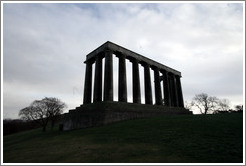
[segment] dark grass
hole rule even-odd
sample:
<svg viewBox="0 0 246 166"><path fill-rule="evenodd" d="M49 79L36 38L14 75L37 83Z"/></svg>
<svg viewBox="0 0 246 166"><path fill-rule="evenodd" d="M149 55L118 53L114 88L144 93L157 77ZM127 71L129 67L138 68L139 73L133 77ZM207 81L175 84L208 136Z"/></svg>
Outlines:
<svg viewBox="0 0 246 166"><path fill-rule="evenodd" d="M33 130L3 137L3 162L6 163L95 163L243 163L243 113L233 114L207 115L182 115L164 116L156 118L151 118L132 120L116 123L104 126L63 132L57 130L53 131L48 130L46 133L42 133L40 128Z"/></svg>

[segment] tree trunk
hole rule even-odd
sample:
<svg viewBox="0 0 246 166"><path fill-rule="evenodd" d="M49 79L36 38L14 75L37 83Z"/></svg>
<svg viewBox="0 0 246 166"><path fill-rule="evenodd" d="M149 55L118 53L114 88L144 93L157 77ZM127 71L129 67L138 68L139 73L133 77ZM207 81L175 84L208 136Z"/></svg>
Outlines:
<svg viewBox="0 0 246 166"><path fill-rule="evenodd" d="M204 115L205 114L206 116L208 109L205 109Z"/></svg>
<svg viewBox="0 0 246 166"><path fill-rule="evenodd" d="M45 132L46 130L46 125L44 125L42 131Z"/></svg>
<svg viewBox="0 0 246 166"><path fill-rule="evenodd" d="M55 120L53 118L51 121L51 129L53 130L55 122Z"/></svg>

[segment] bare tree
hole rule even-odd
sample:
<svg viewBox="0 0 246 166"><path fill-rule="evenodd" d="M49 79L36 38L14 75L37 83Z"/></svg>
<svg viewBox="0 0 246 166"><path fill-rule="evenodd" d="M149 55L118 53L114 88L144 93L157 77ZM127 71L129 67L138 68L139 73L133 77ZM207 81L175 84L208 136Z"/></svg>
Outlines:
<svg viewBox="0 0 246 166"><path fill-rule="evenodd" d="M37 100L33 102L32 101L31 105L20 110L19 115L21 118L21 119L29 121L34 121L36 122L43 127L43 131L46 131L46 127L48 123L48 114L47 110L42 107L44 106L41 102Z"/></svg>
<svg viewBox="0 0 246 166"><path fill-rule="evenodd" d="M58 114L59 116L63 111L64 108L66 108L66 104L59 99L57 98L52 97L50 98L45 97L45 98L41 100L44 104L45 103L46 108L50 119L51 121L51 125L53 129Z"/></svg>
<svg viewBox="0 0 246 166"><path fill-rule="evenodd" d="M208 94L204 93L199 94L195 95L195 96L192 101L192 106L195 106L200 110L201 114L207 114L209 110L210 111L213 111L216 107L218 102L218 98L213 96L208 96Z"/></svg>
<svg viewBox="0 0 246 166"><path fill-rule="evenodd" d="M49 98L45 97L44 99L40 100L35 100L35 101L31 103L31 105L27 107L20 110L19 115L23 120L31 120L35 121L40 124L43 128L43 131L46 131L46 127L49 121L51 120L52 122L52 127L54 126L55 118L55 117L63 112L63 110L66 106L67 105L59 100L60 99L54 98Z"/></svg>
<svg viewBox="0 0 246 166"><path fill-rule="evenodd" d="M228 111L230 107L229 108L230 102L228 99L220 99L222 100L218 100L218 109L222 111Z"/></svg>
<svg viewBox="0 0 246 166"><path fill-rule="evenodd" d="M235 108L236 111L241 112L243 111L243 105L236 105Z"/></svg>
<svg viewBox="0 0 246 166"><path fill-rule="evenodd" d="M193 102L192 104L192 102L190 103L187 101L185 101L184 106L186 109L191 110Z"/></svg>

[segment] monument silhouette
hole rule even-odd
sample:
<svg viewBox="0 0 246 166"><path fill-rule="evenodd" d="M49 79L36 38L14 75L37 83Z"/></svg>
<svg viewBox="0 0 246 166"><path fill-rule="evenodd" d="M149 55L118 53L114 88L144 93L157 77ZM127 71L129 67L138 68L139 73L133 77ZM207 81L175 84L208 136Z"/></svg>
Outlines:
<svg viewBox="0 0 246 166"><path fill-rule="evenodd" d="M183 96L182 91L180 77L181 79L181 72L150 59L111 42L108 41L87 55L85 63L86 67L84 89L84 95L83 104L70 111L64 115L63 130L69 130L78 128L82 128L101 125L124 120L147 117L174 114L191 114L193 113L184 108ZM133 103L128 103L127 84L126 59L130 61L132 65L132 79ZM114 92L113 89L113 58L114 54L118 59L118 101L113 101ZM145 104L141 104L141 93L140 88L141 84L144 84ZM144 82L140 82L139 71L140 64L144 69ZM95 64L94 87L92 87L92 72L93 64ZM154 83L155 99L155 103L154 105L152 94L152 83ZM154 79L152 82L151 77L150 70L153 70L154 74ZM103 57L105 66L103 72L102 63ZM102 86L103 80L104 82L104 87ZM162 88L164 96L162 97ZM104 72L104 81L103 78L103 73Z"/></svg>

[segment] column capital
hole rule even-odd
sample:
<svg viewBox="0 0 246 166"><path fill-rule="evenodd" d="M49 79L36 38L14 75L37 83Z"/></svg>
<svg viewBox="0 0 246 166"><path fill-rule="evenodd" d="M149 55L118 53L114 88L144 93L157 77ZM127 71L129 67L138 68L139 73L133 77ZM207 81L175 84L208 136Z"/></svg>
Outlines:
<svg viewBox="0 0 246 166"><path fill-rule="evenodd" d="M95 61L100 60L104 57L100 54L99 54L95 57Z"/></svg>
<svg viewBox="0 0 246 166"><path fill-rule="evenodd" d="M164 69L160 69L160 72L163 74L167 74L168 72L168 71Z"/></svg>
<svg viewBox="0 0 246 166"><path fill-rule="evenodd" d="M175 76L175 77L180 79L181 77L182 76L176 75Z"/></svg>
<svg viewBox="0 0 246 166"><path fill-rule="evenodd" d="M85 61L83 62L86 64L92 64L96 61L95 60L93 57L92 59L88 59Z"/></svg>
<svg viewBox="0 0 246 166"><path fill-rule="evenodd" d="M150 66L151 69L155 71L160 71L160 69L158 67L154 66Z"/></svg>
<svg viewBox="0 0 246 166"><path fill-rule="evenodd" d="M117 51L113 53L117 56L116 57L120 58L121 57L126 58L126 55L119 51Z"/></svg>
<svg viewBox="0 0 246 166"><path fill-rule="evenodd" d="M174 74L170 72L168 72L166 73L170 76L174 76Z"/></svg>
<svg viewBox="0 0 246 166"><path fill-rule="evenodd" d="M146 62L142 61L138 63L142 65L140 66L147 67L151 67L149 66L151 65Z"/></svg>
<svg viewBox="0 0 246 166"><path fill-rule="evenodd" d="M133 63L136 62L134 63L139 63L141 61L133 57L129 57L129 61Z"/></svg>
<svg viewBox="0 0 246 166"><path fill-rule="evenodd" d="M97 57L102 59L103 57L104 59L105 53L106 52L101 52L97 54L96 59Z"/></svg>
<svg viewBox="0 0 246 166"><path fill-rule="evenodd" d="M108 48L107 48L102 51L105 53L109 53L113 54L113 50L112 50Z"/></svg>

